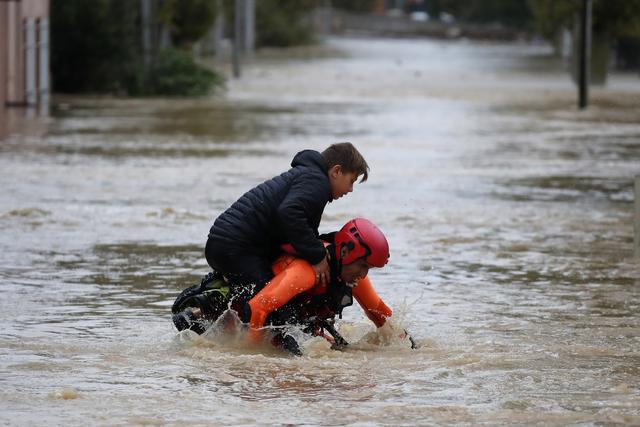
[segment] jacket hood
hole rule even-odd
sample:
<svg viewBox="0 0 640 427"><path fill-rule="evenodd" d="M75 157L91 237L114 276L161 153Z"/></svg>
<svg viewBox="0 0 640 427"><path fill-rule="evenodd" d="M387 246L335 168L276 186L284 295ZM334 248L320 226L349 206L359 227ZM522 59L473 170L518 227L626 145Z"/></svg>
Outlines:
<svg viewBox="0 0 640 427"><path fill-rule="evenodd" d="M318 168L324 172L322 173L327 173L328 169L327 163L322 155L318 152L314 150L303 150L295 155L291 163L292 168L298 166L314 167Z"/></svg>

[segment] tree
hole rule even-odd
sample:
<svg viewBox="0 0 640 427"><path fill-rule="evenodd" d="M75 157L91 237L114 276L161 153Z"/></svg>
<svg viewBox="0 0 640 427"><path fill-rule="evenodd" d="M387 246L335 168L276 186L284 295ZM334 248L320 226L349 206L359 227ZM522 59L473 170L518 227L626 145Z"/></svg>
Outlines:
<svg viewBox="0 0 640 427"><path fill-rule="evenodd" d="M612 36L640 36L640 0L594 0L592 12L593 18L593 33L606 33ZM528 0L529 6L532 12L536 29L544 36L552 40L561 28L572 28L575 17L579 14L582 3L582 0Z"/></svg>
<svg viewBox="0 0 640 427"><path fill-rule="evenodd" d="M446 12L454 16L461 21L476 23L499 23L509 27L520 28L527 28L531 22L531 12L526 0L437 0L427 3L427 12L433 16L437 16L442 12Z"/></svg>
<svg viewBox="0 0 640 427"><path fill-rule="evenodd" d="M562 0L529 0L529 6L532 12L534 23L534 27L540 35L551 41L555 39L559 30L572 27L574 18L578 11L579 0L570 1Z"/></svg>
<svg viewBox="0 0 640 427"><path fill-rule="evenodd" d="M333 6L337 8L356 13L371 13L374 9L376 4L376 0L341 0L333 2Z"/></svg>
<svg viewBox="0 0 640 427"><path fill-rule="evenodd" d="M125 90L127 76L133 72L136 59L139 55L139 35L136 24L138 17L138 10L130 7L130 2L126 0L94 0L90 2L83 0L53 0L51 7L51 37L52 41L51 56L52 82L54 90L68 92L119 92Z"/></svg>
<svg viewBox="0 0 640 427"><path fill-rule="evenodd" d="M167 0L162 5L165 19L172 23L174 36L182 49L172 49L158 52L148 69L142 61L140 1L127 0L52 0L51 11L51 66L54 91L72 93L102 93L140 95L200 95L208 93L214 86L222 84L224 79L218 74L205 69L196 64L189 48L210 26L215 16L207 13L209 0Z"/></svg>
<svg viewBox="0 0 640 427"><path fill-rule="evenodd" d="M256 7L256 44L259 46L277 46L282 47L308 43L312 41L313 36L311 26L309 22L305 22L305 19L312 9L317 3L313 0L257 0Z"/></svg>
<svg viewBox="0 0 640 427"><path fill-rule="evenodd" d="M189 49L210 30L216 18L216 2L213 0L164 0L162 3L158 13L158 20L168 28L173 44L177 47L185 49Z"/></svg>
<svg viewBox="0 0 640 427"><path fill-rule="evenodd" d="M640 37L640 0L593 0L592 9L592 48L591 79L592 83L604 84L608 70L609 60L612 45L621 37L627 37L636 38ZM566 29L575 30L576 21L582 6L582 0L528 0L534 18L535 26L539 33L552 42L556 41L560 32ZM637 58L637 49L631 48L627 54ZM633 61L622 58L622 62L633 63Z"/></svg>

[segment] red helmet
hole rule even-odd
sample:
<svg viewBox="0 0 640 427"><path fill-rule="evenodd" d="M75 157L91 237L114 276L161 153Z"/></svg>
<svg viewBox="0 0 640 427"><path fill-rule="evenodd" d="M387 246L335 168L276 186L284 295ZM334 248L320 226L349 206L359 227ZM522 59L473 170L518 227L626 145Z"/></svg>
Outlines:
<svg viewBox="0 0 640 427"><path fill-rule="evenodd" d="M346 223L341 230L336 233L335 238L336 254L343 264L349 264L360 258L364 258L369 265L376 267L382 267L388 262L389 254L389 248L388 243L384 235L379 228L368 220L363 218L355 218ZM341 258L342 248L346 245L350 252L345 257Z"/></svg>

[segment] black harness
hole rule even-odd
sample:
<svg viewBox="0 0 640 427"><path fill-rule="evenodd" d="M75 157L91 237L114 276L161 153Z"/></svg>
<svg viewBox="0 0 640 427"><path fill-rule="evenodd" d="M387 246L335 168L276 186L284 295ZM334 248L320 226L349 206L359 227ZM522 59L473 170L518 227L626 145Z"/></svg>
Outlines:
<svg viewBox="0 0 640 427"><path fill-rule="evenodd" d="M330 281L326 288L325 292L319 294L305 293L297 296L282 307L268 316L266 323L275 326L284 326L290 324L297 324L305 326L305 333L317 333L323 330L332 335L336 343L335 348L344 348L348 343L336 330L333 326L336 316L341 319L343 309L353 304L352 288L340 279L341 271L341 265L333 256L333 245L329 245L327 249L329 254L329 261L331 274Z"/></svg>

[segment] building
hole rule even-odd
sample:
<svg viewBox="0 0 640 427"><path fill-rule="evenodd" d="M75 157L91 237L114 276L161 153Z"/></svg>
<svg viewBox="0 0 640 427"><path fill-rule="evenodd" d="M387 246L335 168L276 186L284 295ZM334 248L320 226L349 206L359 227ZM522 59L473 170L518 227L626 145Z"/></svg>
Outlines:
<svg viewBox="0 0 640 427"><path fill-rule="evenodd" d="M26 107L48 105L50 84L49 71L49 0L0 0L0 116L4 114L4 110L13 107Z"/></svg>

